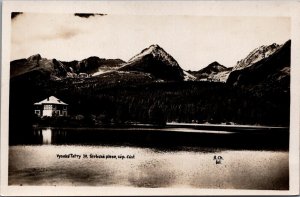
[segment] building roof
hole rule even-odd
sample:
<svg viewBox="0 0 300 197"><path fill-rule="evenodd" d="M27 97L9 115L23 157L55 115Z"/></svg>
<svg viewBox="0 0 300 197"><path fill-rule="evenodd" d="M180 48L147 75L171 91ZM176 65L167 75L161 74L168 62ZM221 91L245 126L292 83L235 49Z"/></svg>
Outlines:
<svg viewBox="0 0 300 197"><path fill-rule="evenodd" d="M59 99L53 96L51 96L39 102L34 103L34 105L50 104L65 105L69 105L65 103Z"/></svg>

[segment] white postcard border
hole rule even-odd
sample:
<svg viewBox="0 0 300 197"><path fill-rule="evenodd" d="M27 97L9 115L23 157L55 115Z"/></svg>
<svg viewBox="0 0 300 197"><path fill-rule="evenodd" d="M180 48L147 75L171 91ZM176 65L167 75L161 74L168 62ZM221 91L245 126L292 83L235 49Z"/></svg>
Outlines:
<svg viewBox="0 0 300 197"><path fill-rule="evenodd" d="M299 150L300 90L300 2L294 1L228 1L224 2L218 1L144 1L87 1L83 2L77 1L3 1L2 24L2 46L1 79L1 195L20 195L24 196L41 195L143 195L259 195L292 195L299 194ZM178 188L154 189L119 187L79 187L25 186L8 186L8 131L9 87L10 44L11 40L10 35L11 18L10 14L12 11L17 12L36 12L67 13L84 12L95 13L99 12L103 13L124 15L128 14L135 15L190 15L213 16L283 16L291 18L291 38L292 42L291 77L291 97L290 142L289 160L290 170L290 190L286 191L256 190L209 189L192 189Z"/></svg>

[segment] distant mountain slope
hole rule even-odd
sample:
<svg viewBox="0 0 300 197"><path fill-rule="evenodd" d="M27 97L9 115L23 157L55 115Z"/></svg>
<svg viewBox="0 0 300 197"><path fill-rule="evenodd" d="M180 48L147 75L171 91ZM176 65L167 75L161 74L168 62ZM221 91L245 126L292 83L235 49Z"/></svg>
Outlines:
<svg viewBox="0 0 300 197"><path fill-rule="evenodd" d="M190 71L188 72L197 78L197 80L204 81L216 81L214 82L220 81L224 82L227 81L222 78L224 78L223 75L219 75L220 73L224 73L229 71L232 69L229 69L215 61L204 68L198 71Z"/></svg>
<svg viewBox="0 0 300 197"><path fill-rule="evenodd" d="M240 70L251 66L256 63L265 58L267 58L270 56L279 49L282 45L279 45L275 43L272 44L268 46L266 46L264 45L257 48L250 52L247 57L239 61L238 61L236 66L234 66L233 71L236 70Z"/></svg>
<svg viewBox="0 0 300 197"><path fill-rule="evenodd" d="M183 80L185 79L185 75L183 70L179 65L175 59L165 51L158 45L151 45L151 46L143 50L132 58L123 66L118 70L123 71L136 71L148 73L159 79L166 80Z"/></svg>
<svg viewBox="0 0 300 197"><path fill-rule="evenodd" d="M94 56L87 58L80 61L65 62L61 62L64 64L72 68L74 72L78 74L81 73L93 74L98 72L101 71L113 70L118 68L122 65L121 64L125 63L123 60L119 59L107 59L101 58Z"/></svg>
<svg viewBox="0 0 300 197"><path fill-rule="evenodd" d="M30 56L29 58L12 61L10 64L10 73L11 77L13 77L25 74L29 72L35 71L39 71L44 72L56 77L63 77L67 75L68 74L66 73L71 71L60 62L55 59L51 60L44 58L40 57L42 56L38 54L36 55Z"/></svg>
<svg viewBox="0 0 300 197"><path fill-rule="evenodd" d="M281 85L289 87L290 73L290 68L291 42L289 39L284 45L280 47L275 51L272 50L272 54L268 55L268 56L256 62L250 66L247 66L243 69L234 69L230 74L227 83L233 85L244 85L242 86L249 85L259 85L264 84L270 86L275 83ZM273 46L278 46L277 44Z"/></svg>
<svg viewBox="0 0 300 197"><path fill-rule="evenodd" d="M121 66L125 62L120 59L107 59L96 57L90 57L86 59L79 61L74 60L70 62L55 60L57 59L49 59L43 58L38 54L30 57L26 59L15 60L10 63L10 67L11 77L15 77L18 76L35 71L39 71L41 72L48 73L52 78L57 79L68 77L76 77L79 73L94 74L100 71L102 72L106 71L115 70Z"/></svg>
<svg viewBox="0 0 300 197"><path fill-rule="evenodd" d="M216 73L218 72L225 71L226 69L226 67L222 65L215 61L216 62L214 62L210 64L206 67L198 71L199 74L206 74L208 75L212 73Z"/></svg>
<svg viewBox="0 0 300 197"><path fill-rule="evenodd" d="M227 68L217 62L212 63L206 67L198 71L190 71L188 72L198 78L196 79L201 81L222 82L228 82L228 84L232 84L236 85L239 83L243 83L243 84L247 83L246 81L242 82L236 82L243 80L244 74L242 78L237 79L233 76L238 76L238 73L246 73L251 71L251 73L259 67L264 67L265 66L257 66L258 63L265 64L264 62L269 62L268 59L270 58L279 51L280 51L283 46L275 43L267 46L264 45L257 48L252 51L243 59L237 62L236 66L229 68ZM275 77L279 80L283 80L288 78L290 71L289 66L283 67L282 70L276 70L276 66L274 67L269 67L268 71L261 71L261 68L259 68L257 75L250 75L248 81L250 85L254 81L260 81L265 80L266 83L273 81L272 82L276 81ZM270 81L272 77L267 74L273 75L273 79ZM263 79L266 77L269 79L268 80ZM236 72L237 71L241 71L246 70L242 72ZM287 44L291 41L289 41L285 44ZM277 57L280 59L283 57ZM280 64L280 61L277 63Z"/></svg>
<svg viewBox="0 0 300 197"><path fill-rule="evenodd" d="M232 69L232 67L228 68L226 68L226 70L219 72L216 73L210 76L209 79L211 81L217 82L221 82L225 83L226 82L228 78L230 73L231 73Z"/></svg>

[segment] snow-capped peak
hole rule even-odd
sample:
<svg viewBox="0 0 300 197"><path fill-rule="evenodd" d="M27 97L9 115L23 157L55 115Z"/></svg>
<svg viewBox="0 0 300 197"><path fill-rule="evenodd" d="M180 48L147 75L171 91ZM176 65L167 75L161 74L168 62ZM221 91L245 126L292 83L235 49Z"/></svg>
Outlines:
<svg viewBox="0 0 300 197"><path fill-rule="evenodd" d="M141 59L147 55L152 55L153 57L158 59L164 62L168 63L168 65L175 66L179 66L175 59L170 55L162 48L158 45L156 44L154 44L141 51L142 52L138 54L131 58L128 62L129 63L140 60Z"/></svg>
<svg viewBox="0 0 300 197"><path fill-rule="evenodd" d="M270 56L279 49L282 45L279 45L275 43L272 44L267 46L264 45L259 47L255 49L251 52L249 54L246 58L241 60L237 62L237 65L232 69L235 70L240 70L251 66L255 63L261 60Z"/></svg>

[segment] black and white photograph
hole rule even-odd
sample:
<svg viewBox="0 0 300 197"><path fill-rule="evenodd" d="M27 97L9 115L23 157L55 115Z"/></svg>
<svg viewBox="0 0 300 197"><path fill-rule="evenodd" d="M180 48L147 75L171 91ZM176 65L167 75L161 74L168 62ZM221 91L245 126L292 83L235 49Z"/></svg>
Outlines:
<svg viewBox="0 0 300 197"><path fill-rule="evenodd" d="M288 15L242 15L234 14L224 15L206 11L204 15L196 13L204 9L199 2L194 2L195 6L189 14L185 10L193 6L193 1L183 7L183 12L168 12L176 6L180 8L180 2L155 2L147 8L151 2L133 2L127 4L121 13L117 13L117 6L126 2L99 3L99 9L72 9L64 12L52 10L48 12L35 9L23 9L10 5L6 17L9 26L7 59L8 65L1 64L8 72L2 72L7 92L7 112L6 116L7 128L7 187L21 188L49 186L58 190L62 187L74 188L80 186L101 189L109 188L115 190L122 189L152 191L157 189L216 190L256 191L289 192L294 181L292 171L298 163L291 165L291 136L300 131L292 128L294 110L299 114L299 105L292 109L292 72L299 70L290 68L292 63L299 67L299 61L293 60L293 18ZM154 8L159 11L151 13Z"/></svg>

